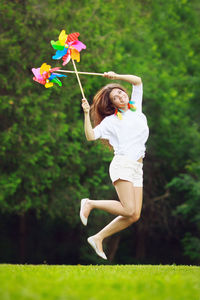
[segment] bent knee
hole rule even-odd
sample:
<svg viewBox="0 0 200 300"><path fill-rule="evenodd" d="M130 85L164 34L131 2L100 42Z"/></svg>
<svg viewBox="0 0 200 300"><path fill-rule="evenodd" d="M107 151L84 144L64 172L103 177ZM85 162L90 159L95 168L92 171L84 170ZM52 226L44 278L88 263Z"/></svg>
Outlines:
<svg viewBox="0 0 200 300"><path fill-rule="evenodd" d="M124 212L123 216L133 219L134 222L138 220L139 220L140 216L140 210L138 213L137 209L136 211L134 206L129 206L131 207L124 207Z"/></svg>
<svg viewBox="0 0 200 300"><path fill-rule="evenodd" d="M133 216L135 212L134 209L127 209L129 208L125 209L124 216L127 217L132 217Z"/></svg>
<svg viewBox="0 0 200 300"><path fill-rule="evenodd" d="M133 213L129 216L129 219L130 223L133 223L139 220L141 215L140 214L140 213L135 212Z"/></svg>

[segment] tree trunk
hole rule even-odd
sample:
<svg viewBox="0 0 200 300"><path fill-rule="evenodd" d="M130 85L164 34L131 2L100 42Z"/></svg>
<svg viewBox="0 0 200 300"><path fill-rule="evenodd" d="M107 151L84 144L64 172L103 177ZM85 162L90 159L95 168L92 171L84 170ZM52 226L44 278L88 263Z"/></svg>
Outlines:
<svg viewBox="0 0 200 300"><path fill-rule="evenodd" d="M136 231L136 253L135 258L139 260L144 258L146 253L145 244L145 231L144 224L137 224Z"/></svg>
<svg viewBox="0 0 200 300"><path fill-rule="evenodd" d="M25 262L25 244L26 230L25 213L19 216L19 260L21 264L24 264Z"/></svg>
<svg viewBox="0 0 200 300"><path fill-rule="evenodd" d="M110 237L107 244L108 244L108 258L111 263L113 261L119 245L120 239L120 235L118 235Z"/></svg>

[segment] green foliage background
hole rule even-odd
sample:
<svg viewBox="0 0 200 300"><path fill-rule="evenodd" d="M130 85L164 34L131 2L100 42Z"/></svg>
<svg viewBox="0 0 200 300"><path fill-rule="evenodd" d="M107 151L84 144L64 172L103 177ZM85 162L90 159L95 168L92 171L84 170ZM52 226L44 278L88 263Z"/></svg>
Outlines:
<svg viewBox="0 0 200 300"><path fill-rule="evenodd" d="M125 243L120 243L118 252L124 254L114 256L117 262L162 262L164 256L167 261L199 263L200 259L200 198L200 135L199 126L200 104L199 100L200 86L199 82L200 64L199 54L200 44L199 13L200 5L197 0L158 0L128 1L119 0L105 1L95 0L69 1L39 0L25 1L1 1L0 10L0 58L0 79L1 83L0 110L0 188L0 211L9 224L9 218L34 214L39 218L49 218L53 224L59 220L63 222L62 232L67 225L67 232L74 232L82 242L85 235L82 231L79 218L79 203L81 198L106 199L117 198L108 176L108 166L113 154L102 147L100 143L86 143L83 128L83 115L81 107L81 95L75 76L71 75L62 80L64 86L46 89L32 80L32 67L39 67L44 61L54 66L61 66L61 62L51 60L54 51L50 45L50 40L56 40L62 28L69 33L79 31L81 40L88 46L81 54L81 61L77 66L80 71L102 72L111 70L124 74L134 74L142 77L144 87L143 110L147 117L150 130L150 137L147 144L147 153L144 162L144 202L142 219L130 229L123 233ZM109 81L103 78L81 76L85 93L90 103L97 90ZM104 221L110 221L110 216L102 212L94 212L94 219L87 230L87 235L101 227ZM87 253L87 246L83 245L77 251L77 261L91 262L91 258ZM1 232L4 252L8 245L5 232ZM131 86L125 83L125 87L131 92ZM63 256L65 261L70 262L70 257ZM71 62L65 68L72 69ZM150 244L152 250L147 254ZM166 245L172 250L164 249ZM135 251L134 242L138 245ZM5 258L10 260L12 255Z"/></svg>

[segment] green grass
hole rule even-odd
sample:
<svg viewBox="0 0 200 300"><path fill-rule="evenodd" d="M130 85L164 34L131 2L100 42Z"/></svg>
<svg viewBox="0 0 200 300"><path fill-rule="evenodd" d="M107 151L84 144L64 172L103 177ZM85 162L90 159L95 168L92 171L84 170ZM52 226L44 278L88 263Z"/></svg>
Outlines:
<svg viewBox="0 0 200 300"><path fill-rule="evenodd" d="M190 266L134 265L124 265L106 266L102 265L74 266L67 266L63 265L59 266L39 265L14 265L2 264L0 267L0 299L3 300L27 300L32 299L36 300L45 299L67 300L82 299L92 300L99 299L135 300L139 299L150 300L174 300L178 299L183 300L200 300L200 267L194 266Z"/></svg>

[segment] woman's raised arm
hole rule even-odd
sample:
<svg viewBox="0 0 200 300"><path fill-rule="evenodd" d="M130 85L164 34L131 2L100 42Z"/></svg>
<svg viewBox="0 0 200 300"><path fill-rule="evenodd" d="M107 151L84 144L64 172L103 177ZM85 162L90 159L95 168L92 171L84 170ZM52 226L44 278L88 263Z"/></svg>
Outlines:
<svg viewBox="0 0 200 300"><path fill-rule="evenodd" d="M142 82L141 78L137 76L133 75L127 75L117 74L114 72L110 71L108 72L104 72L104 77L111 79L117 80L121 80L126 81L134 85L140 85Z"/></svg>

